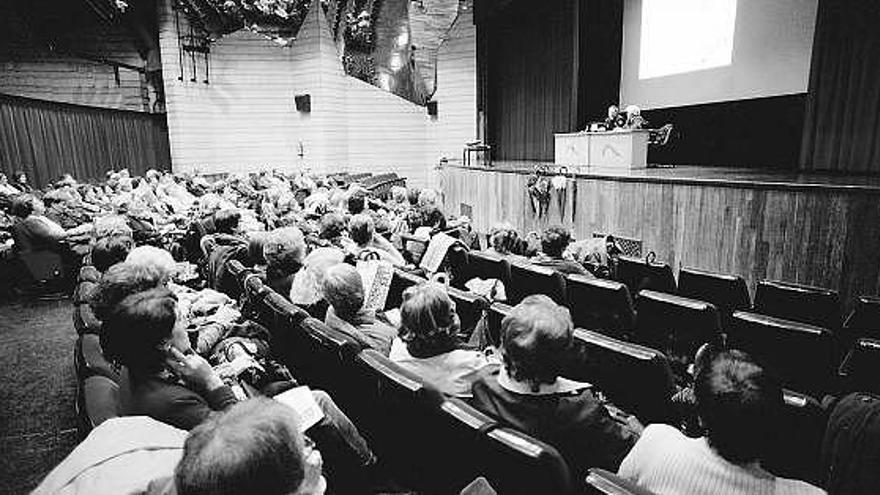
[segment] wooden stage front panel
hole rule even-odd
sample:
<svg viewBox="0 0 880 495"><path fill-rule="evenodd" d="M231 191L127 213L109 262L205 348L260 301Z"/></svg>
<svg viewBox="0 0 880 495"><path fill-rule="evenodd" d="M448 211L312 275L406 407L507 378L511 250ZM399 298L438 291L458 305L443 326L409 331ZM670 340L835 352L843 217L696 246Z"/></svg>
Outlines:
<svg viewBox="0 0 880 495"><path fill-rule="evenodd" d="M462 204L471 206L474 226L484 233L496 222L509 221L523 232L542 229L552 224L571 227L579 239L591 236L593 232L605 232L643 240L645 252L655 251L658 261L668 262L675 271L684 266L743 276L752 290L760 279L773 279L837 289L848 304L853 296L878 293L880 285L880 189L870 180L850 184L840 181L824 186L808 180L753 178L740 177L729 183L722 179L702 180L697 173L688 174L679 170L664 177L663 170L652 170L652 176L579 175L569 179L560 208L554 191L546 217L538 218L531 208L526 186L529 174L518 171L448 166L440 172L447 211L458 213Z"/></svg>

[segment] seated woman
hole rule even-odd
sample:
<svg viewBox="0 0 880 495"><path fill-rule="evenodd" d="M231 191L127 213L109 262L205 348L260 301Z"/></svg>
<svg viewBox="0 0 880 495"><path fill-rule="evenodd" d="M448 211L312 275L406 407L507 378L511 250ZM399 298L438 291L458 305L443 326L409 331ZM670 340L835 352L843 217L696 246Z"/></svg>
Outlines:
<svg viewBox="0 0 880 495"><path fill-rule="evenodd" d="M760 463L775 429L774 419L783 404L783 394L779 383L745 353L734 350L718 352L697 374L694 389L699 419L707 432L705 437L689 438L673 427L660 424L650 425L621 465L618 474L658 494L686 493L695 495L738 494L824 494L823 490L801 481L777 477L763 469Z"/></svg>
<svg viewBox="0 0 880 495"><path fill-rule="evenodd" d="M363 214L353 215L349 223L349 233L351 238L355 245L353 254L357 257L361 258L371 253L376 253L379 259L387 261L396 266L403 266L406 264L403 256L387 239L375 233L375 224L370 216Z"/></svg>
<svg viewBox="0 0 880 495"><path fill-rule="evenodd" d="M71 236L91 231L91 225L84 225L74 229L66 230L55 222L45 216L46 209L44 204L38 197L28 194L16 198L12 203L11 213L18 218L12 228L12 232L15 244L15 248L18 253L26 253L42 251L53 251L61 254L66 252L62 241Z"/></svg>
<svg viewBox="0 0 880 495"><path fill-rule="evenodd" d="M526 298L511 311L502 321L501 353L503 364L500 369L483 371L473 385L473 405L484 412L501 420L520 430L557 447L579 479L583 479L589 466L615 470L638 438L641 427L637 420L603 404L593 393L590 385L561 377L562 365L573 344L573 325L568 309L558 305L545 295L534 295Z"/></svg>
<svg viewBox="0 0 880 495"><path fill-rule="evenodd" d="M386 356L390 353L392 342L397 335L396 329L378 319L374 311L363 308L364 302L364 290L362 277L354 267L347 264L341 263L329 268L325 273L322 287L324 297L330 305L326 313L325 322L327 326L343 333L360 342L363 346L375 349Z"/></svg>
<svg viewBox="0 0 880 495"><path fill-rule="evenodd" d="M112 236L98 239L92 248L90 253L91 265L85 266L81 269L77 287L73 296L74 312L73 319L75 328L78 334L89 333L99 333L101 324L93 312L89 303L98 286L102 275L112 266L124 261L132 246L133 242L130 237L122 236Z"/></svg>
<svg viewBox="0 0 880 495"><path fill-rule="evenodd" d="M541 237L541 252L535 257L530 260L533 264L553 269L555 271L564 275L573 274L592 276L581 264L574 260L565 258L564 253L571 241L571 235L567 229L559 226L546 228Z"/></svg>
<svg viewBox="0 0 880 495"><path fill-rule="evenodd" d="M226 385L206 359L193 352L188 335L178 315L176 298L168 289L160 287L129 295L109 310L103 323L101 342L105 355L125 367L121 377L120 394L121 409L125 415L145 415L179 428L189 430L200 424L214 412L225 410L239 401L230 387ZM324 417L306 431L322 446L322 450L339 461L338 465L362 468L375 464L376 458L356 428L325 392L315 390L311 395Z"/></svg>
<svg viewBox="0 0 880 495"><path fill-rule="evenodd" d="M263 238L263 257L266 263L266 282L273 290L282 295L289 295L295 274L302 266L306 253L306 244L302 233L297 227L285 227L272 231Z"/></svg>
<svg viewBox="0 0 880 495"><path fill-rule="evenodd" d="M441 285L429 282L406 289L401 307L401 324L398 337L392 342L389 358L420 376L444 393L461 397L471 397L471 384L478 378L480 370L492 364L498 365L481 351L462 349L457 339L460 324L455 305Z"/></svg>

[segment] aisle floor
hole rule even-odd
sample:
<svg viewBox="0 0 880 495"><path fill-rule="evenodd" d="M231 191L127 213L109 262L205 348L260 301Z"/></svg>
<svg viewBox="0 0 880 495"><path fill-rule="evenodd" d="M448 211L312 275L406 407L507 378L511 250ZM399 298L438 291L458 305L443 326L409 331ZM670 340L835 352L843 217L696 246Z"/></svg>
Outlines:
<svg viewBox="0 0 880 495"><path fill-rule="evenodd" d="M45 475L73 449L79 441L75 413L76 382L73 361L73 349L76 336L71 320L72 308L69 300L59 301L36 301L24 303L5 303L0 306L0 378L0 450L0 494L15 494L26 493L33 489Z"/></svg>

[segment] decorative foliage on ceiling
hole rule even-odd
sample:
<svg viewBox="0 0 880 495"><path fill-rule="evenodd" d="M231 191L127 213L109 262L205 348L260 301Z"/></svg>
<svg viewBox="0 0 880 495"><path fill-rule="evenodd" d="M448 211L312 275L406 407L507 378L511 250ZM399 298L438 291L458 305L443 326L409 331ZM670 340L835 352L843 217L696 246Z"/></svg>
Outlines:
<svg viewBox="0 0 880 495"><path fill-rule="evenodd" d="M312 0L176 0L176 7L186 15L189 22L196 24L207 33L212 40L243 28L258 32L274 38L282 44L286 44L295 37L305 19Z"/></svg>

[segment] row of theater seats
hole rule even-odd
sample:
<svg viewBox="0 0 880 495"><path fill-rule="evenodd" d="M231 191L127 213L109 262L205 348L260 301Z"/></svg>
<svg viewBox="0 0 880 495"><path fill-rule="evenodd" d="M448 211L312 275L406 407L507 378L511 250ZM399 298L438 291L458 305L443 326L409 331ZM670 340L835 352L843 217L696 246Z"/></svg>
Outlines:
<svg viewBox="0 0 880 495"><path fill-rule="evenodd" d="M388 465L398 481L410 488L431 493L455 493L477 476L484 476L499 493L569 493L642 494L647 493L613 474L599 470L593 470L587 480L571 480L570 469L555 448L520 432L502 425L458 399L446 396L427 384L418 376L402 368L376 351L365 349L349 337L331 329L266 286L238 262L231 261L229 269L242 282L238 289L244 293L256 319L271 330L273 350L278 358L290 367L298 378L312 387L327 390L354 421L378 454ZM397 275L388 306L399 303L400 294L405 286ZM461 293L467 300L475 303L475 299ZM405 274L409 282L419 282Z"/></svg>
<svg viewBox="0 0 880 495"><path fill-rule="evenodd" d="M617 280L594 279L577 275L564 276L548 269L456 247L450 250L446 260L454 287L461 288L471 278L496 278L505 283L510 304L515 304L529 294L542 293L569 307L575 325L661 350L682 367L690 363L697 349L705 342L727 343L751 353L775 370L787 386L820 398L827 394L854 391L880 392L880 382L871 382L866 375L880 370L880 315L880 298L863 296L859 298L851 315L842 323L839 296L835 291L775 281L758 282L754 303L742 277L682 268L677 282L669 266L626 257L620 258Z"/></svg>
<svg viewBox="0 0 880 495"><path fill-rule="evenodd" d="M577 328L574 335L575 350L566 359L564 376L592 383L619 407L636 415L644 424L655 423L678 424L681 418L671 398L676 391L674 363L665 353L652 347L621 339L596 331ZM785 405L773 451L765 462L773 473L820 483L820 450L828 415L826 405L810 395L787 389L784 392ZM501 303L488 304L485 300L450 286L449 293L455 303L464 329L475 324L485 310L491 342L497 344L500 339L502 319L511 311L511 306ZM397 269L388 294L389 307L399 304L402 292L408 287L426 281L420 277ZM653 291L642 291L640 301L655 301L655 295L660 306L668 297L682 299ZM691 308L699 310L712 305L696 300ZM590 283L613 284L617 282L591 280Z"/></svg>

